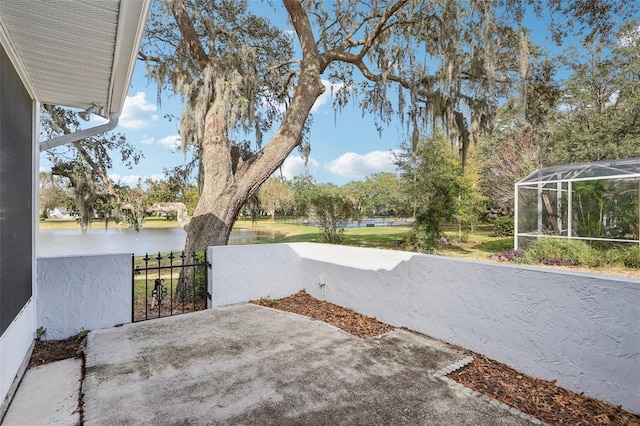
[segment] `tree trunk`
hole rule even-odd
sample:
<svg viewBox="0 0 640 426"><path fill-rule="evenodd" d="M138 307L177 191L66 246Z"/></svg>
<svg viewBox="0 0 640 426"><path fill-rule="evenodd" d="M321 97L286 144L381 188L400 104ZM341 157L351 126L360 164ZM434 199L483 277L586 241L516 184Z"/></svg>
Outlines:
<svg viewBox="0 0 640 426"><path fill-rule="evenodd" d="M227 129L225 121L225 107L223 97L219 96L211 103L206 116L205 131L202 143L202 155L201 159L204 179L203 184L203 190L189 225L186 227L187 233L185 252L204 251L208 245L226 245L237 214L245 200L237 192L236 178L233 172L231 151L232 145L227 138Z"/></svg>
<svg viewBox="0 0 640 426"><path fill-rule="evenodd" d="M209 246L227 244L234 223L241 208L259 187L280 165L299 143L302 139L304 122L311 108L324 89L319 77L318 71L305 77L304 72L293 101L282 124L274 137L254 159L238 164L235 175L232 168L231 143L227 140L224 118L224 107L223 102L217 100L212 103L206 119L202 158L204 174L203 190L189 225L185 227L187 234L185 252L203 251Z"/></svg>
<svg viewBox="0 0 640 426"><path fill-rule="evenodd" d="M252 159L233 165L232 145L227 138L226 107L225 97L218 94L210 104L206 115L201 158L203 174L202 192L190 223L185 228L187 232L185 252L189 254L195 251L204 251L209 246L227 244L234 223L240 210L244 204L284 161L291 152L301 143L305 123L316 100L325 90L320 78L328 63L318 52L307 15L297 1L283 0L302 45L303 55L299 78L290 104L279 128L267 145ZM174 7L174 11L183 19L181 27L189 27L189 21L185 23L181 3L176 3L179 7ZM182 35L187 39L196 39L184 30ZM203 69L208 65L201 61ZM201 56L193 55L199 60ZM176 20L181 23L177 16Z"/></svg>

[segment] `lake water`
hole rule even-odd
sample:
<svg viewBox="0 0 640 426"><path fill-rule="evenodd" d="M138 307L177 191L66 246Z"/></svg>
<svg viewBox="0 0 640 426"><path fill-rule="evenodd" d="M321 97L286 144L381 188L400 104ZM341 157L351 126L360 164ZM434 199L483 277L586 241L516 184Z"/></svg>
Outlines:
<svg viewBox="0 0 640 426"><path fill-rule="evenodd" d="M113 229L90 229L83 232L79 229L69 230L40 230L38 236L38 255L45 257L98 254L131 253L139 255L161 251L181 251L184 247L186 232L181 228L144 228L138 232L128 229ZM229 245L248 244L263 239L268 239L276 237L276 233L268 232L260 232L248 229L235 229L231 232Z"/></svg>

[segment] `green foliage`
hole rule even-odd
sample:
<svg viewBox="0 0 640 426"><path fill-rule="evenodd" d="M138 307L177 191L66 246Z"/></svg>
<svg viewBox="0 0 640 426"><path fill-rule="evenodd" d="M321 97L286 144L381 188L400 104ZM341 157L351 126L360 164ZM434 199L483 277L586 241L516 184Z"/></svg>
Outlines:
<svg viewBox="0 0 640 426"><path fill-rule="evenodd" d="M316 196L311 201L313 212L313 217L318 223L321 230L321 241L333 244L340 244L345 230L346 223L351 219L353 208L350 202L341 196L327 193Z"/></svg>
<svg viewBox="0 0 640 426"><path fill-rule="evenodd" d="M294 192L294 211L296 215L302 216L306 216L309 212L311 200L319 195L321 191L320 187L311 176L295 176L291 182L291 187Z"/></svg>
<svg viewBox="0 0 640 426"><path fill-rule="evenodd" d="M411 205L408 201L402 189L402 183L394 173L377 173L366 178L365 183L370 187L370 195L367 201L368 213L369 216L404 216L409 214Z"/></svg>
<svg viewBox="0 0 640 426"><path fill-rule="evenodd" d="M92 330L85 330L83 327L80 332L75 336L78 339L82 339L86 337L91 331Z"/></svg>
<svg viewBox="0 0 640 426"><path fill-rule="evenodd" d="M117 188L118 200L121 202L120 206L121 212L124 222L128 224L130 228L136 231L140 231L142 229L143 223L146 217L146 199L147 199L145 191L139 186L135 188L131 188L127 186L119 186Z"/></svg>
<svg viewBox="0 0 640 426"><path fill-rule="evenodd" d="M354 220L360 223L364 217L365 218L370 211L370 207L373 194L372 191L372 186L367 177L367 181L353 181L348 183L341 188L343 196L351 202L353 209L352 215Z"/></svg>
<svg viewBox="0 0 640 426"><path fill-rule="evenodd" d="M270 307L274 307L280 304L280 301L276 299L268 298L261 298L260 301L261 302L266 305Z"/></svg>
<svg viewBox="0 0 640 426"><path fill-rule="evenodd" d="M195 268L194 282L195 288L195 295L196 299L200 300L204 299L206 295L208 290L207 285L207 266L202 265ZM203 263L205 259L205 252L197 252L194 259L195 263Z"/></svg>
<svg viewBox="0 0 640 426"><path fill-rule="evenodd" d="M114 183L109 176L113 163L111 156L114 152L119 154L119 162L129 168L138 163L143 156L120 134L105 134L88 138L46 151L46 157L52 164L52 175L65 178L68 182L73 191L74 207L80 226L84 229L88 228L97 213L98 218L119 220L118 201ZM42 132L48 137L54 137L75 132L80 128L75 112L51 105L43 104L41 119Z"/></svg>
<svg viewBox="0 0 640 426"><path fill-rule="evenodd" d="M488 253L498 253L502 251L509 250L513 248L513 238L494 238L483 242L474 246L474 248L482 251Z"/></svg>
<svg viewBox="0 0 640 426"><path fill-rule="evenodd" d="M425 253L429 253L431 249L435 248L439 245L439 241L432 231L431 231L426 227L420 227L418 226L413 229L407 238L405 244L409 250L414 251Z"/></svg>
<svg viewBox="0 0 640 426"><path fill-rule="evenodd" d="M618 250L619 256L619 263L629 268L640 268L640 247L635 245L634 246L628 247L623 250Z"/></svg>
<svg viewBox="0 0 640 426"><path fill-rule="evenodd" d="M49 172L45 172L41 171L39 175L39 197L40 217L44 219L48 218L47 210L52 210L56 208L63 208L69 211L75 210L73 191L69 187L70 185L68 179L61 176L56 176Z"/></svg>
<svg viewBox="0 0 640 426"><path fill-rule="evenodd" d="M403 191L401 182L395 174L391 173L377 173L366 177L365 181L352 181L345 185L340 189L340 193L352 203L354 209L353 214L353 218L358 221L366 217L380 217L405 216L409 214L410 206Z"/></svg>
<svg viewBox="0 0 640 426"><path fill-rule="evenodd" d="M294 203L294 194L288 181L283 178L275 177L272 176L261 185L258 193L259 205L269 213L274 221L277 212L286 212Z"/></svg>
<svg viewBox="0 0 640 426"><path fill-rule="evenodd" d="M563 101L565 105L564 112L559 116L551 138L547 145L549 161L553 164L564 164L576 162L596 161L640 156L640 90L638 90L638 80L640 76L640 57L637 53L640 48L640 41L637 35L638 21L629 20L622 29L608 37L585 43L579 54L576 49L567 56L566 62L573 72L565 87Z"/></svg>
<svg viewBox="0 0 640 426"><path fill-rule="evenodd" d="M475 151L472 151L462 172L459 178L460 188L460 192L458 198L458 210L455 215L459 226L459 239L462 239L462 226L468 226L471 233L473 233L476 227L480 222L486 210L485 206L487 199L481 192L481 177L480 175L481 163Z"/></svg>
<svg viewBox="0 0 640 426"><path fill-rule="evenodd" d="M629 268L640 268L640 248L636 245L618 246L607 249L599 249L584 241L553 238L540 238L532 244L523 252L519 252L510 259L505 254L501 260L509 260L531 264L540 263L550 265L599 267L606 266L614 267L621 266Z"/></svg>
<svg viewBox="0 0 640 426"><path fill-rule="evenodd" d="M36 340L40 340L44 338L46 335L47 329L42 326L41 326L36 329Z"/></svg>
<svg viewBox="0 0 640 426"><path fill-rule="evenodd" d="M493 231L494 235L499 236L514 236L514 216L502 216L495 219L493 226Z"/></svg>
<svg viewBox="0 0 640 426"><path fill-rule="evenodd" d="M550 238L541 238L536 241L527 249L522 257L524 263L541 263L551 265L574 266L583 266L596 267L602 264L603 257L599 251L583 241L579 240L574 240Z"/></svg>
<svg viewBox="0 0 640 426"><path fill-rule="evenodd" d="M637 238L638 232L638 180L625 180L611 179L609 180L599 180L575 182L573 186L573 222L576 235L582 237L611 238L621 239L628 235L632 235Z"/></svg>
<svg viewBox="0 0 640 426"><path fill-rule="evenodd" d="M416 213L413 235L409 238L409 243L412 248L419 251L427 250L438 245L439 240L442 236L444 223L453 219L460 211L461 200L468 196L469 185L465 185L462 169L457 158L452 153L445 138L441 134L437 134L431 138L423 141L418 145L415 153L411 152L409 148L405 147L405 151L398 160L398 165L402 171L402 178L408 197L414 200L414 206Z"/></svg>

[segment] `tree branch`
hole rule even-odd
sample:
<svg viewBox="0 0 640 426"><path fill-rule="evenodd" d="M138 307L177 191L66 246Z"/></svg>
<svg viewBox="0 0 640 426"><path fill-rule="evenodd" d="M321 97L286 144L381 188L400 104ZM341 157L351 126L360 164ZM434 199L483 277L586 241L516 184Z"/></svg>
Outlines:
<svg viewBox="0 0 640 426"><path fill-rule="evenodd" d="M282 163L293 149L301 143L306 120L315 101L325 89L319 77L328 64L323 57L319 54L309 19L299 0L282 0L302 48L303 56L299 78L292 101L278 130L269 143L256 154L253 158L239 166L236 173L236 182L242 181L245 185L236 189L243 194L253 194L259 187Z"/></svg>
<svg viewBox="0 0 640 426"><path fill-rule="evenodd" d="M371 33L367 37L364 45L361 51L358 56L360 60L366 55L382 32L388 20L409 1L407 0L403 0L397 2L382 15L377 24Z"/></svg>
<svg viewBox="0 0 640 426"><path fill-rule="evenodd" d="M301 45L303 56L303 63L309 60L311 56L318 56L318 49L308 17L301 4L298 0L283 0L283 4L289 15L293 26Z"/></svg>
<svg viewBox="0 0 640 426"><path fill-rule="evenodd" d="M72 143L84 160L90 166L93 171L102 181L111 193L113 192L113 183L108 177L98 166L92 157L82 145L80 141L74 141ZM70 134L71 132L66 121L58 114L52 105L43 105L43 107L49 114L64 134Z"/></svg>
<svg viewBox="0 0 640 426"><path fill-rule="evenodd" d="M170 7L181 33L182 37L189 52L200 69L204 71L204 70L212 60L206 53L197 35L192 21L182 0L175 0L170 3Z"/></svg>

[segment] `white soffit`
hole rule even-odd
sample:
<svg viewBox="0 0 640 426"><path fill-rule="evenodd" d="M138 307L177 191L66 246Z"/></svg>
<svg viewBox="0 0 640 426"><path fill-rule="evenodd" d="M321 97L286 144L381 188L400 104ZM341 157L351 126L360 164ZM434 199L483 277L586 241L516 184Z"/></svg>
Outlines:
<svg viewBox="0 0 640 426"><path fill-rule="evenodd" d="M33 96L39 102L85 109L96 103L104 108L104 116L120 113L125 99L151 0L0 0L0 39Z"/></svg>

